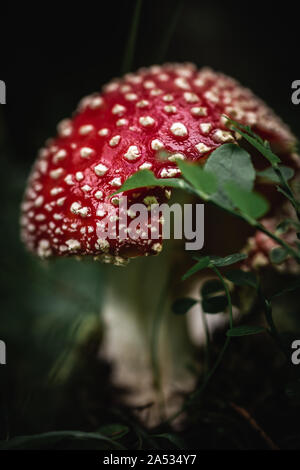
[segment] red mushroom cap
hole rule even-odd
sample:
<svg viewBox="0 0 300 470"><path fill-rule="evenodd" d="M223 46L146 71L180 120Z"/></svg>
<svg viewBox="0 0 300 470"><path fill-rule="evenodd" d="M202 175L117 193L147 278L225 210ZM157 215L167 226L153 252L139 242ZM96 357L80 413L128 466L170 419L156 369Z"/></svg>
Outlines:
<svg viewBox="0 0 300 470"><path fill-rule="evenodd" d="M157 241L139 238L106 240L98 239L97 228L103 218L111 213L113 217L118 216L117 200L111 196L128 177L141 169L151 169L158 178L178 177L180 172L174 161L175 156L203 163L212 151L225 142L235 142L235 133L226 127L225 114L245 124L251 125L256 132L267 139L282 153L289 154L295 139L286 127L265 104L231 78L206 68L199 71L191 64L168 64L139 70L136 74L129 74L120 80L114 80L104 87L102 94L96 93L82 100L74 117L63 121L58 125L58 137L50 140L40 152L29 179L22 206L22 238L29 249L42 257L68 255L102 255L103 260L122 264L122 259L139 254L155 254L161 250L161 236ZM143 202L147 196L154 196L159 203L165 198L166 191L160 188L149 188L127 194L129 202Z"/></svg>

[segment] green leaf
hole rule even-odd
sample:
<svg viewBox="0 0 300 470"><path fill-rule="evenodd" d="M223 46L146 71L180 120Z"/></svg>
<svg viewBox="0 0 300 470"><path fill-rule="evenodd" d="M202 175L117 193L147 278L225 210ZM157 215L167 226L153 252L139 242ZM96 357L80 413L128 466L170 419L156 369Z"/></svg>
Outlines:
<svg viewBox="0 0 300 470"><path fill-rule="evenodd" d="M208 196L215 192L217 189L217 181L215 175L209 171L205 171L202 167L193 163L189 163L181 160L177 160L177 164L181 171L183 176L190 184L201 192Z"/></svg>
<svg viewBox="0 0 300 470"><path fill-rule="evenodd" d="M257 288L257 280L255 274L251 272L240 270L242 269L233 269L225 273L225 277L236 285L241 286L248 286L252 287Z"/></svg>
<svg viewBox="0 0 300 470"><path fill-rule="evenodd" d="M207 267L209 267L208 266L210 262L210 257L206 256L198 259L198 263L197 263L191 268L182 276L182 280L186 280L188 278L192 275L201 270Z"/></svg>
<svg viewBox="0 0 300 470"><path fill-rule="evenodd" d="M53 448L54 445L63 440L71 440L94 441L102 441L109 445L108 448L118 449L122 450L125 448L120 444L111 439L106 436L99 433L92 432L70 431L56 431L52 432L44 433L39 434L15 437L7 441L0 441L0 450L23 449L32 449Z"/></svg>
<svg viewBox="0 0 300 470"><path fill-rule="evenodd" d="M294 199L292 195L284 189L282 187L278 186L276 188L278 192L280 192L282 194L294 205Z"/></svg>
<svg viewBox="0 0 300 470"><path fill-rule="evenodd" d="M202 300L202 308L205 313L214 314L222 312L224 312L228 304L228 300L226 296L224 295L220 295L222 296L206 297Z"/></svg>
<svg viewBox="0 0 300 470"><path fill-rule="evenodd" d="M269 209L269 203L264 197L259 194L254 192L250 192L239 186L234 182L225 184L225 190L228 196L231 200L235 207L239 209L242 214L252 219L257 219L261 217L266 214Z"/></svg>
<svg viewBox="0 0 300 470"><path fill-rule="evenodd" d="M184 180L175 178L156 178L152 171L146 170L140 170L129 177L119 189L112 194L116 194L125 191L137 189L143 187L148 187L157 186L178 188L183 189L190 190L190 187Z"/></svg>
<svg viewBox="0 0 300 470"><path fill-rule="evenodd" d="M270 167L262 171L258 172L257 171L257 175L264 179L277 183L281 182L279 177L274 169L275 168ZM284 180L287 181L293 177L295 172L292 168L283 165L279 165L278 168L282 175Z"/></svg>
<svg viewBox="0 0 300 470"><path fill-rule="evenodd" d="M273 264L279 264L286 260L286 259L288 256L288 254L285 248L281 247L277 247L272 249L269 255L270 259Z"/></svg>
<svg viewBox="0 0 300 470"><path fill-rule="evenodd" d="M231 265L236 263L247 258L247 255L243 253L236 253L234 254L228 255L224 257L211 256L210 259L210 264L211 264L218 267Z"/></svg>
<svg viewBox="0 0 300 470"><path fill-rule="evenodd" d="M263 140L251 130L251 128L247 126L244 126L226 116L228 121L234 126L230 127L241 135L266 158L267 158L269 162L273 165L280 163L281 161L279 157L273 153L268 142L263 142Z"/></svg>
<svg viewBox="0 0 300 470"><path fill-rule="evenodd" d="M272 152L270 148L265 145L262 144L257 140L251 136L248 135L244 133L237 129L234 129L239 133L252 145L266 158L267 158L270 163L274 165L280 163L281 161L279 157Z"/></svg>
<svg viewBox="0 0 300 470"><path fill-rule="evenodd" d="M262 327L251 326L243 325L244 326L240 326L229 329L226 333L226 336L231 337L252 335L264 332L266 331L266 329Z"/></svg>
<svg viewBox="0 0 300 470"><path fill-rule="evenodd" d="M212 199L214 202L223 207L232 208L232 204L226 193L225 188L229 181L235 181L237 185L249 191L252 190L255 178L255 171L249 154L245 150L234 144L223 144L211 153L205 165L205 170L214 174L218 182L218 190L213 194Z"/></svg>
<svg viewBox="0 0 300 470"><path fill-rule="evenodd" d="M220 292L224 292L224 286L222 282L218 279L214 279L208 281L204 283L201 290L202 302L202 307L204 312L212 314L222 312L227 308L228 302L226 295L217 295L219 296L212 295Z"/></svg>
<svg viewBox="0 0 300 470"><path fill-rule="evenodd" d="M221 281L220 281L216 279L212 279L214 280L209 280L204 283L201 289L201 296L204 297L202 298L211 296L213 294L224 291L224 286Z"/></svg>
<svg viewBox="0 0 300 470"><path fill-rule="evenodd" d="M179 299L178 299L173 303L172 308L173 313L180 315L187 313L198 301L191 298L181 298Z"/></svg>
<svg viewBox="0 0 300 470"><path fill-rule="evenodd" d="M235 121L231 118L224 114L223 116L228 120L228 122L243 130L248 134L255 138L256 140L264 145L265 145L266 141L265 141L258 135L254 133L249 125L244 125Z"/></svg>

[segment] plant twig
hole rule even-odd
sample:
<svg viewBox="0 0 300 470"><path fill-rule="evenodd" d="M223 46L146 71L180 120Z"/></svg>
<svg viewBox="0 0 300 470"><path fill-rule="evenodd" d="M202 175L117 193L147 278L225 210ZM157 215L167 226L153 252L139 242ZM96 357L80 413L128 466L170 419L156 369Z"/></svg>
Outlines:
<svg viewBox="0 0 300 470"><path fill-rule="evenodd" d="M231 402L230 405L239 415L245 419L254 430L258 432L260 436L266 443L270 449L275 450L279 450L279 449L273 441L266 433L256 421L245 408L242 407L235 404L235 403Z"/></svg>

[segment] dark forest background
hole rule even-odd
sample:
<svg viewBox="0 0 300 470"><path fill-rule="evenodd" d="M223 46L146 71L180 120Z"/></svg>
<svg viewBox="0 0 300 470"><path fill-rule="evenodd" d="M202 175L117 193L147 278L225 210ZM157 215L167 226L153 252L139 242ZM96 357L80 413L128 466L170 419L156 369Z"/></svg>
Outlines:
<svg viewBox="0 0 300 470"><path fill-rule="evenodd" d="M6 131L6 141L12 150L17 163L27 168L45 139L54 133L58 120L71 114L81 96L98 89L112 77L119 76L128 32L130 28L135 1L121 1L88 3L67 7L63 4L47 3L37 6L29 3L8 8L4 5L1 14L1 79L7 82L7 106L0 110L4 115ZM231 75L253 90L278 112L289 123L296 134L300 132L299 109L290 102L291 82L299 77L299 15L293 2L267 4L263 2L206 2L194 0L186 0L183 7L164 60L169 61L192 61L200 67L207 65ZM177 1L165 0L144 1L133 68L150 65L159 61L163 41L170 25Z"/></svg>

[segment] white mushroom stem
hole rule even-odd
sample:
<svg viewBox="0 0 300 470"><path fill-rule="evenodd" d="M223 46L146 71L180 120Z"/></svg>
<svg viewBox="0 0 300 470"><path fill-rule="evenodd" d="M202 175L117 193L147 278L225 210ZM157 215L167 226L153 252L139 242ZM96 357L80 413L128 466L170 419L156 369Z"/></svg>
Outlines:
<svg viewBox="0 0 300 470"><path fill-rule="evenodd" d="M128 404L134 407L140 407L153 402L153 407L148 409L148 415L145 421L148 426L158 424L162 418L162 412L168 416L180 408L185 393L192 391L195 384L196 374L195 347L192 343L185 315L175 315L170 307L176 298L189 295L191 287L194 283L182 283L181 277L190 264L190 256L184 250L183 240L165 240L162 252L156 256L149 256L132 259L126 267L103 265L103 272L107 282L106 295L102 303L102 316L106 330L104 336L104 341L100 354L113 364L113 383L126 388L128 392L127 399ZM190 196L178 191L172 198L172 202L190 202ZM199 287L192 293L199 298ZM201 319L201 313L198 309L195 313ZM203 328L200 323L201 338Z"/></svg>
<svg viewBox="0 0 300 470"><path fill-rule="evenodd" d="M157 405L163 396L165 414L169 414L180 406L181 399L177 395L191 390L194 383L193 374L189 371L193 361L193 348L187 333L186 317L175 315L171 312L171 302L175 298L174 289L179 271L174 271L174 247L170 241L161 254L153 257L142 257L131 261L125 269L113 266L109 267L108 281L109 285L106 296L103 301L102 317L106 328L104 343L101 350L101 355L113 362L113 382L128 389L128 404L134 407L139 407L150 403L154 403L150 413L150 420L146 423L151 426L160 420L161 406ZM174 278L168 286L170 273ZM157 368L155 358L157 358Z"/></svg>

